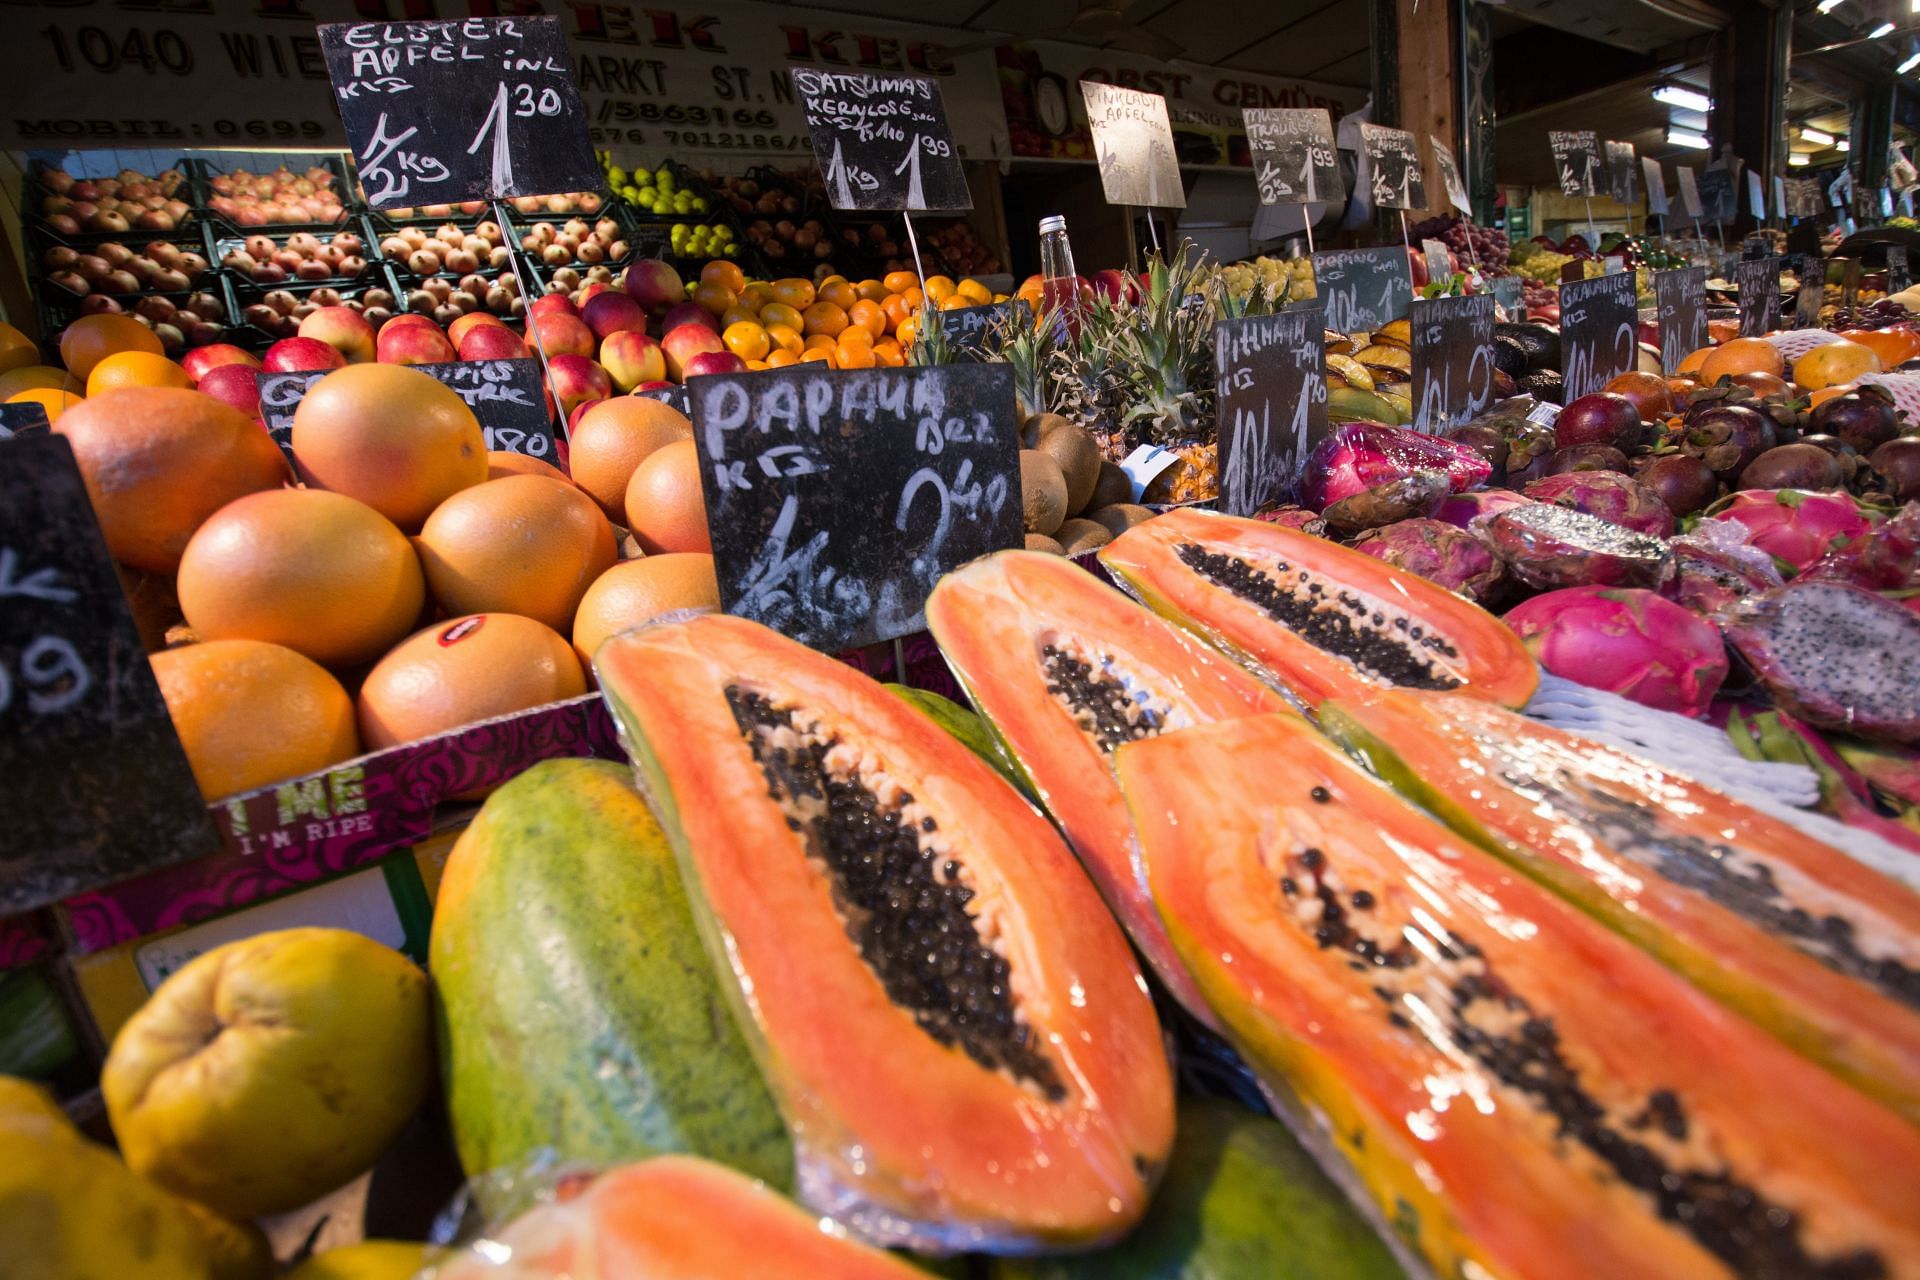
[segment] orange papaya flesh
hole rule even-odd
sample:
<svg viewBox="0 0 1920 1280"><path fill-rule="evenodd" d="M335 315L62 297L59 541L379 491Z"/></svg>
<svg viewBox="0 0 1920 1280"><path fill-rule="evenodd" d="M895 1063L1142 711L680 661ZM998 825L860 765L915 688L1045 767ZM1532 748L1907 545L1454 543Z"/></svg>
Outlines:
<svg viewBox="0 0 1920 1280"><path fill-rule="evenodd" d="M838 1280L926 1280L926 1273L884 1252L859 1244L755 1181L725 1167L690 1156L663 1156L609 1170L577 1191L533 1207L436 1269L435 1280L612 1280L623 1277L686 1280L796 1280L799 1276Z"/></svg>
<svg viewBox="0 0 1920 1280"><path fill-rule="evenodd" d="M653 805L681 857L691 895L796 1146L801 1200L883 1242L929 1251L976 1249L1008 1252L1103 1243L1136 1222L1173 1139L1172 1080L1159 1025L1125 939L1059 834L991 768L929 719L867 677L752 622L713 614L609 640L594 664Z"/></svg>
<svg viewBox="0 0 1920 1280"><path fill-rule="evenodd" d="M1418 576L1335 543L1271 523L1188 509L1172 511L1133 528L1099 550L1100 560L1143 604L1196 632L1312 707L1327 697L1353 695L1392 685L1455 691L1515 707L1524 706L1538 686L1538 667L1510 628L1477 605Z"/></svg>
<svg viewBox="0 0 1920 1280"><path fill-rule="evenodd" d="M1388 1219L1439 1273L1591 1280L1747 1276L1902 1277L1920 1272L1920 1131L1731 1013L1629 943L1404 802L1292 717L1263 717L1211 725L1122 747L1115 763L1139 831L1151 887L1176 948L1255 1069L1317 1113Z"/></svg>
<svg viewBox="0 0 1920 1280"><path fill-rule="evenodd" d="M1920 1123L1920 894L1779 821L1656 764L1467 698L1394 691L1322 707L1324 726L1367 764L1466 836L1554 888L1694 981L1697 985L1916 1123Z"/></svg>
<svg viewBox="0 0 1920 1280"><path fill-rule="evenodd" d="M927 624L960 683L1014 755L1112 908L1163 984L1189 1011L1210 1024L1212 1016L1172 951L1133 856L1134 832L1109 761L1119 743L1221 719L1287 710L1280 693L1059 555L1005 550L943 576L926 603Z"/></svg>

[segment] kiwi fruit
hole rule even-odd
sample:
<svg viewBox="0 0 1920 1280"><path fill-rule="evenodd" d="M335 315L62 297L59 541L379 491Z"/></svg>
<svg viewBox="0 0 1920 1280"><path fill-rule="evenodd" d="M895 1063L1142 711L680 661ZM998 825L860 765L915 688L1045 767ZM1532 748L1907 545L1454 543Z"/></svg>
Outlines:
<svg viewBox="0 0 1920 1280"><path fill-rule="evenodd" d="M1027 532L1051 535L1059 529L1068 512L1068 492L1065 477L1059 465L1051 455L1037 450L1021 450L1020 457L1024 527Z"/></svg>
<svg viewBox="0 0 1920 1280"><path fill-rule="evenodd" d="M1146 507L1130 503L1116 503L1094 508L1085 519L1104 527L1111 536L1116 538L1130 528L1151 518L1155 513Z"/></svg>
<svg viewBox="0 0 1920 1280"><path fill-rule="evenodd" d="M1127 504L1133 501L1132 483L1126 472L1118 465L1103 458L1101 462L1097 481L1086 505L1088 510L1095 510L1116 504Z"/></svg>
<svg viewBox="0 0 1920 1280"><path fill-rule="evenodd" d="M1031 448L1038 447L1040 441L1056 430L1073 427L1072 422L1060 415L1048 412L1041 412L1028 418L1022 425L1022 441L1024 446Z"/></svg>
<svg viewBox="0 0 1920 1280"><path fill-rule="evenodd" d="M1065 521L1058 530L1057 539L1067 555L1076 556L1096 549L1112 541L1113 535L1106 527L1088 519L1075 518Z"/></svg>
<svg viewBox="0 0 1920 1280"><path fill-rule="evenodd" d="M1054 459L1062 471L1068 489L1068 511L1076 514L1086 509L1099 479L1103 458L1098 446L1088 434L1076 427L1067 426L1045 432L1036 448Z"/></svg>
<svg viewBox="0 0 1920 1280"><path fill-rule="evenodd" d="M1025 549L1029 551L1046 552L1059 555L1064 555L1065 551L1061 544L1053 538L1042 534L1029 533L1025 534Z"/></svg>

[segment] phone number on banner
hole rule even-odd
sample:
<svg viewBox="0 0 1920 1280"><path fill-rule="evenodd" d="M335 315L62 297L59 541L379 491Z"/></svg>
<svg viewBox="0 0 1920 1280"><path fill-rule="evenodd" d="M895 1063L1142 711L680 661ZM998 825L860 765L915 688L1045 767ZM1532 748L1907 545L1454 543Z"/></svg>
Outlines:
<svg viewBox="0 0 1920 1280"><path fill-rule="evenodd" d="M811 152L811 139L803 135L689 132L668 129L660 132L667 145L705 150L732 149L760 152L796 151ZM647 145L649 141L646 131L636 128L625 129L596 127L589 130L590 139L597 146L609 146L622 143L637 146Z"/></svg>

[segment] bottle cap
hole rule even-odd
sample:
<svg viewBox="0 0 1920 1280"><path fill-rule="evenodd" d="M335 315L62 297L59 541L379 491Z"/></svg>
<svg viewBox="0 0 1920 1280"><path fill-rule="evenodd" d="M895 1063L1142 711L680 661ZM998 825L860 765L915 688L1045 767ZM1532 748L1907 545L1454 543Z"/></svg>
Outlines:
<svg viewBox="0 0 1920 1280"><path fill-rule="evenodd" d="M1065 232L1067 226L1063 215L1049 215L1041 219L1039 225L1039 234L1045 235L1051 232Z"/></svg>

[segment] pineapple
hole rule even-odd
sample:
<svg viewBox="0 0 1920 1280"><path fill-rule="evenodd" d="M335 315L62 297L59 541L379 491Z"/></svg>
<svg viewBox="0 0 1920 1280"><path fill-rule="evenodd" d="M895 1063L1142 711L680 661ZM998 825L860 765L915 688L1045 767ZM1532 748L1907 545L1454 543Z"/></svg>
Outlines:
<svg viewBox="0 0 1920 1280"><path fill-rule="evenodd" d="M1214 367L1213 326L1220 309L1221 279L1189 245L1182 245L1169 263L1155 259L1149 269L1141 302L1112 309L1115 323L1100 339L1108 361L1116 368L1127 406L1122 421L1125 449L1153 443L1175 452L1182 460L1161 474L1143 497L1151 501L1189 501L1217 496L1218 454L1214 426Z"/></svg>

